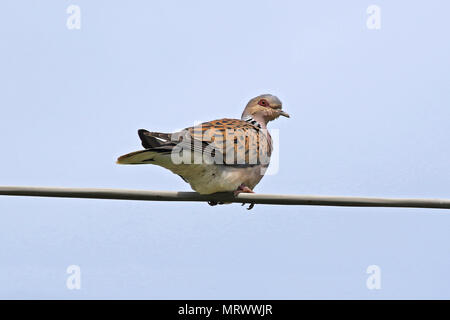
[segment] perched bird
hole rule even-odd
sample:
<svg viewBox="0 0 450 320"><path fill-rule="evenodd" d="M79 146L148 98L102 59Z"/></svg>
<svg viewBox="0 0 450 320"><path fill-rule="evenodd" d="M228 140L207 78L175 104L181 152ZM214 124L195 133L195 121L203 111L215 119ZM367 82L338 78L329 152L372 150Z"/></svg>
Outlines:
<svg viewBox="0 0 450 320"><path fill-rule="evenodd" d="M277 97L269 94L263 94L250 100L242 113L241 120L227 118L203 123L175 133L166 133L152 132L142 129L138 130L138 134L145 149L129 153L119 157L117 161L118 164L151 164L158 165L167 169L178 175L191 186L193 190L201 194L210 194L220 192L232 192L236 195L242 192L247 193L253 193L253 189L262 178L269 164L272 151L272 139L266 127L268 122L276 119L280 116L289 117L287 113L282 110L282 103ZM210 205L216 205L216 202L209 202Z"/></svg>

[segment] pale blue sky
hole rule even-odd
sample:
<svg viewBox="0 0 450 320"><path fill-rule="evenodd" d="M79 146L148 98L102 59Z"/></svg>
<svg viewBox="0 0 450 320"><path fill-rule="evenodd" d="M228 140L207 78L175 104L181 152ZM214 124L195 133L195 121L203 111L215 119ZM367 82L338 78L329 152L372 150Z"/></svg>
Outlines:
<svg viewBox="0 0 450 320"><path fill-rule="evenodd" d="M264 178L255 190L261 193L450 198L449 146L450 128L450 26L448 1L163 1L2 1L0 5L0 139L2 150L0 161L0 185L126 188L156 190L191 190L179 177L155 166L119 166L114 163L118 155L141 148L135 130L171 131L200 121L226 117L239 117L246 102L255 95L268 92L278 96L292 117L274 122L270 127L280 129L280 172ZM418 209L349 208L257 205L251 213L238 205L211 207L203 203L166 203L0 197L0 298L194 298L363 298L450 298L450 211ZM382 270L382 290L369 291L366 287L366 267L376 263ZM66 289L67 265L80 265L82 274L82 290ZM66 29L66 9L71 3L81 7L81 30ZM381 7L381 30L368 30L366 8L373 3Z"/></svg>

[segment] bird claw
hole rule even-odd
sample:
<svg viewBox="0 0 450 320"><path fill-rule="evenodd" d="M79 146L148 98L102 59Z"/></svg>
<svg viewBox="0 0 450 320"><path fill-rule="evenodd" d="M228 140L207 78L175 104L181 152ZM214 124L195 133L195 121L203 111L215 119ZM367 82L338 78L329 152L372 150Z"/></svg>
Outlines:
<svg viewBox="0 0 450 320"><path fill-rule="evenodd" d="M250 203L248 208L246 209L249 210L254 209L252 208L256 205L254 203ZM241 206L243 206L247 204L248 203L242 203Z"/></svg>
<svg viewBox="0 0 450 320"><path fill-rule="evenodd" d="M220 202L219 200L219 202L215 201L208 201L208 203L207 201L208 205L213 206L226 204L224 202Z"/></svg>
<svg viewBox="0 0 450 320"><path fill-rule="evenodd" d="M234 195L235 197L241 193L254 193L253 190L252 190L245 185L246 184L242 184L237 188L238 189L234 191ZM253 208L255 204L253 203L251 203L247 209L248 210L254 209ZM243 206L247 203L242 203L242 207Z"/></svg>
<svg viewBox="0 0 450 320"><path fill-rule="evenodd" d="M243 184L239 186L237 190L234 191L234 195L236 196L241 193L255 193L250 189ZM207 202L210 206L222 205L226 203L219 201L214 201L212 200ZM252 210L255 205L254 203L250 203L247 209L248 210ZM242 206L246 205L248 203L242 203Z"/></svg>

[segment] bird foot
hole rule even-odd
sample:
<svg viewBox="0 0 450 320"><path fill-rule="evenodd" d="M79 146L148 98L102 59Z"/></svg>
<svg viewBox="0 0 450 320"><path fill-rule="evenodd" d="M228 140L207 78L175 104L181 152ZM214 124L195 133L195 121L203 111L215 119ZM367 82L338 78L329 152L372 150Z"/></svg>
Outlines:
<svg viewBox="0 0 450 320"><path fill-rule="evenodd" d="M256 205L254 203L250 203L248 208L246 209L249 210L254 209L252 208ZM242 206L246 205L248 203L242 203Z"/></svg>
<svg viewBox="0 0 450 320"><path fill-rule="evenodd" d="M206 202L209 204L207 205L213 206L226 204L224 202L210 201Z"/></svg>
<svg viewBox="0 0 450 320"><path fill-rule="evenodd" d="M254 191L250 189L250 188L243 184L242 184L234 191L234 195L236 196L241 193L254 193Z"/></svg>
<svg viewBox="0 0 450 320"><path fill-rule="evenodd" d="M234 192L234 196L236 196L240 194L241 193L253 193L255 192L248 187L243 184L241 184ZM254 203L250 203L249 207L246 209L249 210L253 209L254 205L255 205ZM243 206L247 203L242 203L242 207Z"/></svg>

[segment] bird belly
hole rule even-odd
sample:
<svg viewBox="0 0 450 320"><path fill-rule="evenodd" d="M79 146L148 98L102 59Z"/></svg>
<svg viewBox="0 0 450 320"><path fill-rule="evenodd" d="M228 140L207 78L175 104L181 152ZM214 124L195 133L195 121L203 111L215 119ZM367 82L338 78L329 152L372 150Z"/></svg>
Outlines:
<svg viewBox="0 0 450 320"><path fill-rule="evenodd" d="M263 176L261 173L261 166L257 165L252 167L235 167L223 165L181 165L185 168L179 168L176 173L178 174L191 185L192 189L201 194L210 194L218 192L230 192L235 191L242 183L252 189L256 186Z"/></svg>

